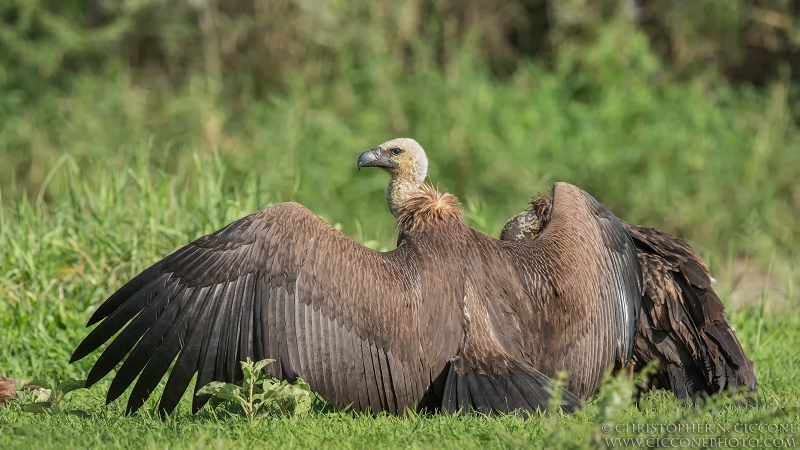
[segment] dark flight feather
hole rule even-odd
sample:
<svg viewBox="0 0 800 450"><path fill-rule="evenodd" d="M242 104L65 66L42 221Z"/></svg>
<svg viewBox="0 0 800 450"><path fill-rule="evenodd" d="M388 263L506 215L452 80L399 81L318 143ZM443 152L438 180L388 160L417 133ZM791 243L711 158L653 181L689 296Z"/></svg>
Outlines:
<svg viewBox="0 0 800 450"><path fill-rule="evenodd" d="M678 398L701 397L731 389L757 390L754 366L748 358L730 326L721 301L715 292L704 260L682 240L655 229L622 223L634 240L642 268L645 288L644 305L634 356L637 370L645 367L651 360L659 360L661 364L651 382L657 387L672 389Z"/></svg>

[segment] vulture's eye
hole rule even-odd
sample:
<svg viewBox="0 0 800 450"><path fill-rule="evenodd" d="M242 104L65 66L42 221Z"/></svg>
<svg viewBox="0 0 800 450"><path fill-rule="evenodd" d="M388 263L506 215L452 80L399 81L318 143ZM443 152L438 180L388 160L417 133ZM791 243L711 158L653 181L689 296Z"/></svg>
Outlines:
<svg viewBox="0 0 800 450"><path fill-rule="evenodd" d="M392 155L399 155L403 153L403 150L399 148L393 148L389 150Z"/></svg>

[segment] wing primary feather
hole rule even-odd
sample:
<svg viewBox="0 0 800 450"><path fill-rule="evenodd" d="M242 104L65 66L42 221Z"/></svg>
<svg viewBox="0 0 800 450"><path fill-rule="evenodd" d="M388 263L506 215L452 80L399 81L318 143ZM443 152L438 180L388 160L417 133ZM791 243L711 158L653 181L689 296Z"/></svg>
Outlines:
<svg viewBox="0 0 800 450"><path fill-rule="evenodd" d="M198 384L201 380L200 374L205 373L212 375L206 383L212 381L228 381L225 374L228 355L229 352L234 354L236 360L236 347L230 348L229 343L229 336L234 333L238 334L238 329L240 318L237 312L238 295L240 295L239 286L240 279L227 283L220 299L220 304L212 319L212 332L204 350L201 350L197 383L195 383L195 393L202 385Z"/></svg>
<svg viewBox="0 0 800 450"><path fill-rule="evenodd" d="M218 274L223 274L225 279L219 281L227 281L227 277L230 273L224 270L220 270L220 265L228 263L227 258L215 256L216 250L213 248L203 248L184 264L180 266L182 277L188 280L199 280L201 285L213 285L218 283L210 281ZM167 267L172 267L172 264L168 264Z"/></svg>
<svg viewBox="0 0 800 450"><path fill-rule="evenodd" d="M196 266L204 260L204 256L208 254L211 249L190 243L175 252L160 262L154 265L160 265L162 272L166 273L176 271L184 272L189 269Z"/></svg>
<svg viewBox="0 0 800 450"><path fill-rule="evenodd" d="M186 342L179 354L171 373L168 378L160 401L158 410L163 415L171 413L177 405L187 388L193 376L198 370L198 364L203 343L211 332L210 328L213 318L212 314L220 302L220 297L223 286L216 285L211 288L206 301L186 338Z"/></svg>
<svg viewBox="0 0 800 450"><path fill-rule="evenodd" d="M243 293L244 298L242 322L242 330L240 334L240 359L245 358L249 356L255 358L254 349L254 339L255 323L254 319L256 307L256 285L257 281L255 275L251 273L247 275L245 292ZM238 361L231 364L229 360L229 370L231 370L230 379L235 380L241 379L243 375L240 365Z"/></svg>
<svg viewBox="0 0 800 450"><path fill-rule="evenodd" d="M376 384L379 395L380 411L386 410L388 403L386 396L385 385L383 381L383 376L377 350L374 343L370 341L369 347Z"/></svg>
<svg viewBox="0 0 800 450"><path fill-rule="evenodd" d="M677 398L687 398L692 390L688 386L688 379L686 378L687 372L683 371L677 366L672 364L667 367L667 369L671 387L674 393Z"/></svg>
<svg viewBox="0 0 800 450"><path fill-rule="evenodd" d="M164 340L165 335L174 327L175 319L183 310L183 306L192 300L198 291L193 288L187 288L184 285L164 312L139 341L125 360L111 383L107 395L107 403L116 400L134 380L157 351Z"/></svg>
<svg viewBox="0 0 800 450"><path fill-rule="evenodd" d="M345 327L334 322L335 335L334 340L336 344L338 359L343 368L340 372L340 382L341 390L346 394L345 404L352 404L354 408L358 408L361 397L360 389L355 368L355 360L353 356L354 339Z"/></svg>
<svg viewBox="0 0 800 450"><path fill-rule="evenodd" d="M168 307L171 300L175 298L175 291L177 287L177 280L172 280L168 286L139 314L131 322L109 345L103 352L94 365L87 376L86 383L87 387L93 385L107 374L131 351L142 336L153 325L164 310Z"/></svg>
<svg viewBox="0 0 800 450"><path fill-rule="evenodd" d="M273 285L269 291L269 299L271 315L270 320L270 359L277 361L265 369L276 376L293 380L294 376L288 357L284 357L289 338L285 335L287 310L288 307L286 299L287 293L285 287Z"/></svg>
<svg viewBox="0 0 800 450"><path fill-rule="evenodd" d="M143 287L121 302L118 308L105 315L105 319L95 328L90 333L78 346L69 361L73 362L81 359L96 349L108 340L121 329L135 316L147 306L165 287L170 274L161 274L158 278L152 279ZM115 303L119 300L115 299Z"/></svg>
<svg viewBox="0 0 800 450"><path fill-rule="evenodd" d="M197 367L197 376L192 403L192 410L195 414L210 396L198 396L197 391L210 382L215 380L215 374L216 366L220 359L224 359L224 354L219 354L227 334L227 327L231 326L230 308L236 283L224 283L217 288L221 291L215 298L215 304L208 306L211 308L210 327L204 331L204 337L200 346Z"/></svg>
<svg viewBox="0 0 800 450"><path fill-rule="evenodd" d="M186 307L182 309L180 315L175 319L166 335L156 343L157 347L138 378L130 395L126 409L127 413L135 412L141 406L164 376L175 358L182 348L191 328L197 321L199 312L203 307L209 294L210 287L203 287L195 290L186 302ZM110 401L116 378L109 389L108 397ZM124 364L117 376L133 371L126 371Z"/></svg>
<svg viewBox="0 0 800 450"><path fill-rule="evenodd" d="M527 403L534 409L546 410L548 405L548 399L549 397L546 391L540 386L536 380L526 377L524 372L519 372L513 368L509 368L509 376L511 381L517 388Z"/></svg>
<svg viewBox="0 0 800 450"><path fill-rule="evenodd" d="M318 322L316 319L316 314L311 305L305 305L306 333L306 344L308 347L308 351L310 370L309 375L315 388L320 391L324 391L325 387L324 379L319 360L320 350L320 340L318 328Z"/></svg>
<svg viewBox="0 0 800 450"><path fill-rule="evenodd" d="M90 318L87 324L87 327L92 325L105 318L116 310L136 293L156 279L163 275L161 271L161 263L159 262L151 266L130 280L119 289L100 305Z"/></svg>
<svg viewBox="0 0 800 450"><path fill-rule="evenodd" d="M269 304L268 288L262 279L256 278L254 281L254 303L253 310L254 314L253 323L253 353L256 360L262 360L270 357L270 351L271 335L273 326L272 321L273 317L270 315Z"/></svg>
<svg viewBox="0 0 800 450"><path fill-rule="evenodd" d="M288 337L296 342L297 353L298 357L298 363L295 369L308 381L314 383L314 379L310 378L311 368L308 355L310 348L307 338L309 331L307 325L307 309L305 304L301 302L299 298L300 294L300 285L296 283L296 288L293 297L293 301L295 316L294 324L295 334Z"/></svg>
<svg viewBox="0 0 800 450"><path fill-rule="evenodd" d="M519 390L510 379L500 379L495 382L500 385L499 389L508 405L509 411L519 410L524 413L531 414L535 413L535 407L528 404L521 392Z"/></svg>
<svg viewBox="0 0 800 450"><path fill-rule="evenodd" d="M251 307L252 294L251 290L252 286L251 278L251 274L247 274L237 280L237 288L235 296L233 300L231 317L235 320L234 326L229 327L228 338L225 347L225 352L224 365L218 373L219 379L228 382L237 382L240 378L236 369L240 365L239 362L253 356L246 348L245 342L246 338L244 334L250 332L248 315L250 316L248 308Z"/></svg>
<svg viewBox="0 0 800 450"><path fill-rule="evenodd" d="M230 301L230 313L223 325L227 327L227 332L221 335L215 363L214 376L216 381L234 382L233 369L239 360L246 359L240 355L239 335L241 331L243 319L243 309L245 301L244 296L244 292L246 284L246 276L242 276L236 280L236 284L233 296Z"/></svg>

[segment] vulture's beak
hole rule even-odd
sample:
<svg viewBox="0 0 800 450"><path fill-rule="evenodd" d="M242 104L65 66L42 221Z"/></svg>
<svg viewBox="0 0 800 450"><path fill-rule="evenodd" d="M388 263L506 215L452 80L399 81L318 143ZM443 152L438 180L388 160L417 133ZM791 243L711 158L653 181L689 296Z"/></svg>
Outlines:
<svg viewBox="0 0 800 450"><path fill-rule="evenodd" d="M358 158L357 166L359 170L363 167L376 167L388 169L396 169L400 166L395 162L391 160L389 152L383 150L379 148L375 148L364 152Z"/></svg>

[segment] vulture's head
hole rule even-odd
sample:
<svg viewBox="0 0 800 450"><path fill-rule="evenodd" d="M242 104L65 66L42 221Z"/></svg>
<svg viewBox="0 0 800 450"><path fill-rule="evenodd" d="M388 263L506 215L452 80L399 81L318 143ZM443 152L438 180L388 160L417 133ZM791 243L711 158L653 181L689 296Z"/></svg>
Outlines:
<svg viewBox="0 0 800 450"><path fill-rule="evenodd" d="M500 235L501 240L515 241L535 239L541 233L549 219L551 207L551 201L549 197L541 196L532 201L530 209L515 216L508 221L503 228Z"/></svg>
<svg viewBox="0 0 800 450"><path fill-rule="evenodd" d="M375 148L362 153L359 157L357 165L359 169L363 167L378 167L386 171L391 175L393 180L415 183L420 186L427 176L428 162L426 155L422 147L414 139L406 138L398 138L386 142Z"/></svg>
<svg viewBox="0 0 800 450"><path fill-rule="evenodd" d="M408 138L398 138L386 142L375 148L362 153L359 157L357 165L359 169L363 167L378 167L391 174L391 179L386 191L386 199L391 212L394 216L398 218L400 205L422 186L427 175L428 161L425 153L421 146L415 140Z"/></svg>

